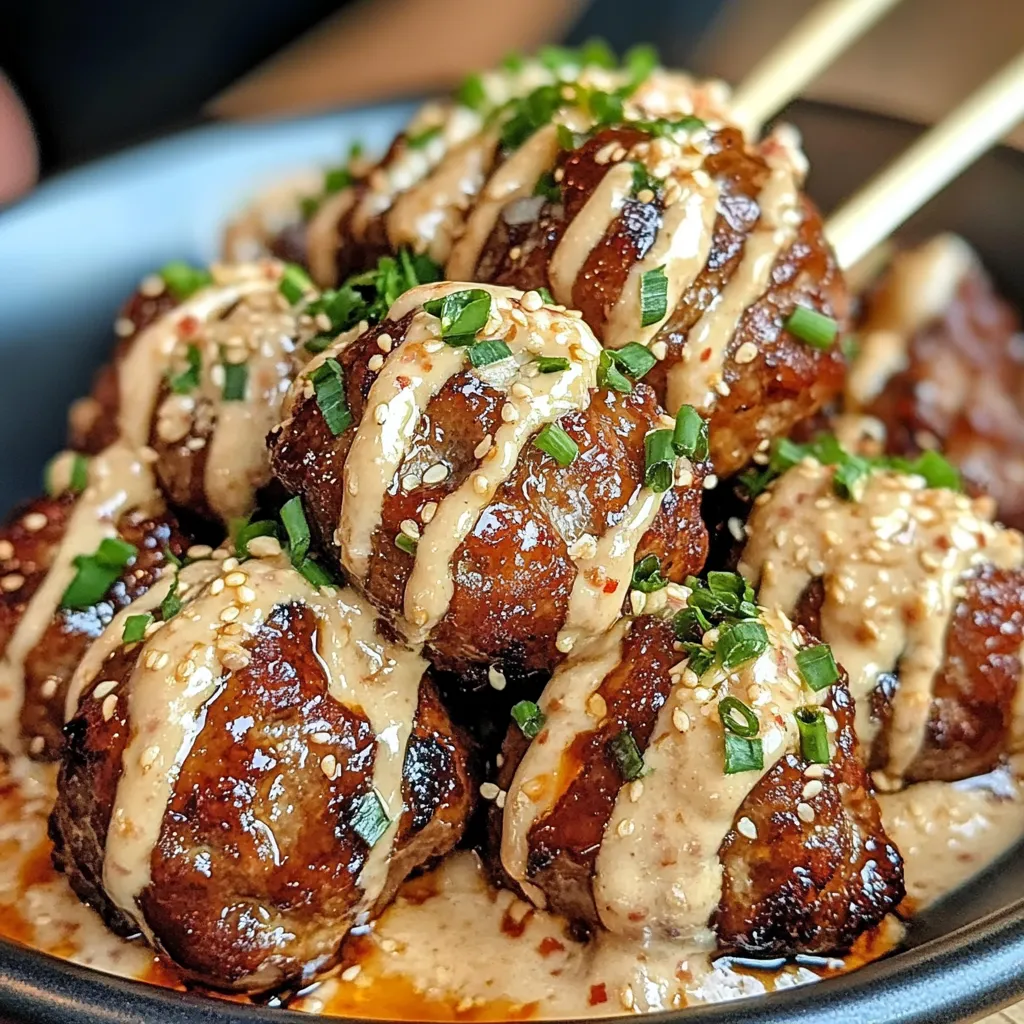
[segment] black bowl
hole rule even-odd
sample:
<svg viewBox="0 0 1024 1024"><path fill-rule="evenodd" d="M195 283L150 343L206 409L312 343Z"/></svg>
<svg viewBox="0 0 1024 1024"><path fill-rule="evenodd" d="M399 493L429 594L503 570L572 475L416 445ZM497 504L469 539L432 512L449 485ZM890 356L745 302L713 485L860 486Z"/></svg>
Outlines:
<svg viewBox="0 0 1024 1024"><path fill-rule="evenodd" d="M22 204L0 215L0 345L6 369L0 381L0 432L10 439L0 471L0 490L10 502L36 492L43 460L61 445L66 404L87 388L90 372L108 352L113 312L138 278L170 258L205 259L215 255L219 225L252 188L291 168L336 159L356 137L380 150L411 109L402 104L271 125L214 127L175 136L55 179ZM683 1020L688 1024L798 1024L940 1024L974 1019L1024 996L1024 862L1014 852L915 921L902 950L849 975L757 998L649 1017L652 1023ZM117 979L0 940L0 1020L14 1024L158 1024L253 1024L307 1019L280 1010L240 1006ZM1007 294L1024 308L1020 231L1024 218L1024 154L1002 149L987 156L911 221L904 233L916 239L941 230L955 230L973 242ZM853 190L921 131L907 123L829 106L801 103L786 113L803 131L812 169L810 191L827 211Z"/></svg>

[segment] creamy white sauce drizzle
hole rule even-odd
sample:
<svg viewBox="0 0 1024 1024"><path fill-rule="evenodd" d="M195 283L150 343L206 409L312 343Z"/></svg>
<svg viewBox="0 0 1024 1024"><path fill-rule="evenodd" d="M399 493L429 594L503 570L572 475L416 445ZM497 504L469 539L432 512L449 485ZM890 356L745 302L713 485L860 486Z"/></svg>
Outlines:
<svg viewBox="0 0 1024 1024"><path fill-rule="evenodd" d="M779 255L793 239L800 223L799 184L793 156L787 147L768 148L764 153L770 169L768 181L758 196L760 215L757 225L746 239L742 258L732 276L688 333L684 358L671 368L668 376L666 406L671 413L686 403L706 413L715 405L718 386L722 384L727 351L745 311L764 293L770 281L772 269Z"/></svg>
<svg viewBox="0 0 1024 1024"><path fill-rule="evenodd" d="M759 600L791 614L806 586L815 578L823 579L825 596L821 611L821 639L831 645L837 661L846 668L857 705L857 731L862 742L869 747L876 731L870 715L870 696L882 672L899 672L899 683L894 700L886 774L896 785L922 745L930 711L934 678L944 658L946 631L961 592L961 577L973 567L989 562L1006 569L1024 564L1024 540L1019 533L992 524L992 503L940 489L925 489L923 479L887 471L870 473L858 501L847 501L833 494L833 469L807 459L782 476L756 504L748 524L748 541L739 569L750 581L759 582Z"/></svg>
<svg viewBox="0 0 1024 1024"><path fill-rule="evenodd" d="M186 594L187 604L177 616L147 637L126 687L132 733L123 755L123 772L118 784L104 858L104 886L112 901L150 934L136 901L150 881L151 860L177 777L203 725L207 705L222 690L228 671L225 652L237 648L265 622L276 606L295 602L305 604L317 617L317 654L328 678L328 691L334 699L365 714L378 740L372 781L392 824L370 851L358 879L362 894L356 918L368 916L386 882L392 846L403 808L402 779L405 751L416 708L421 677L428 664L416 653L379 640L373 611L352 591L316 590L282 559L247 561L240 571L256 599L242 603L237 587L225 585L219 590L206 580L211 570L200 565L183 570L182 583L200 591ZM222 579L237 569L233 561L224 563ZM194 580L187 576L191 570L202 577ZM78 693L88 681L77 682Z"/></svg>
<svg viewBox="0 0 1024 1024"><path fill-rule="evenodd" d="M869 403L881 393L892 376L906 368L909 344L916 333L944 315L953 301L960 283L977 265L977 257L965 241L955 235L943 234L914 249L899 253L894 258L878 291L872 296L869 315L861 327L859 350L847 376L846 391L847 408L855 410Z"/></svg>
<svg viewBox="0 0 1024 1024"><path fill-rule="evenodd" d="M306 227L306 256L311 275L321 287L329 287L337 282L336 255L340 240L340 222L355 201L355 190L349 187L327 197L320 205Z"/></svg>
<svg viewBox="0 0 1024 1024"><path fill-rule="evenodd" d="M75 557L94 553L103 539L116 536L118 519L126 512L139 508L151 516L162 511L163 504L149 468L128 447L117 443L90 460L88 485L77 501L45 579L35 591L9 641L0 662L0 746L9 751L19 751L22 745L19 718L24 699L26 658L40 641L59 608L64 593L76 574Z"/></svg>

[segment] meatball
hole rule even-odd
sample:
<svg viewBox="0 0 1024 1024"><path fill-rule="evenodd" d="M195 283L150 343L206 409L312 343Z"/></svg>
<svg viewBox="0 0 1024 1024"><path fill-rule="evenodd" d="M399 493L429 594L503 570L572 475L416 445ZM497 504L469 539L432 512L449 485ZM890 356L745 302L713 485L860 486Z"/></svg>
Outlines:
<svg viewBox="0 0 1024 1024"><path fill-rule="evenodd" d="M852 704L844 677L836 672L829 686L816 690L802 683L795 655L813 641L773 613L761 612L759 619L723 619L702 641L684 624L678 628L692 639L680 645L675 623L661 612L626 620L560 665L534 708L513 710L525 733L513 725L506 740L499 784L504 793L503 808L492 813L492 833L505 877L538 905L631 939L658 938L732 951L771 955L842 950L884 917L903 897L902 860L885 835L852 729ZM817 747L805 748L796 716L815 722ZM735 643L753 629L761 641L742 652Z"/></svg>
<svg viewBox="0 0 1024 1024"><path fill-rule="evenodd" d="M819 214L800 190L806 164L790 132L781 130L757 146L747 141L700 85L662 73L624 101L583 78L551 96L543 85L468 136L475 113L454 106L429 145L420 150L400 135L374 173L326 203L310 226L308 245L315 276L333 281L404 245L445 262L445 277L550 291L558 302L580 309L599 339L611 349L640 341L660 359L648 380L670 414L689 403L711 419L712 461L719 476L744 466L761 443L812 415L841 391L845 364L836 344L810 345L788 328L792 311L801 306L843 323L848 309L845 283L825 239ZM598 96L612 109L597 117Z"/></svg>
<svg viewBox="0 0 1024 1024"><path fill-rule="evenodd" d="M187 546L172 517L167 514L148 469L124 449L114 447L92 460L86 472L84 457L78 456L85 477L82 494L61 486L53 497L38 497L14 513L0 531L0 745L10 752L25 750L34 758L51 759L59 756L64 720L64 701L71 676L88 649L119 610L146 593L173 558L182 556Z"/></svg>
<svg viewBox="0 0 1024 1024"><path fill-rule="evenodd" d="M827 642L849 674L857 708L857 731L880 789L928 779L952 781L992 770L1016 750L1014 706L1024 666L1019 655L1024 634L1024 537L991 522L992 501L925 485L923 478L890 470L871 471L859 485L855 500L836 494L836 469L808 459L788 471L755 501L739 571L759 586L759 600L776 606Z"/></svg>
<svg viewBox="0 0 1024 1024"><path fill-rule="evenodd" d="M1016 528L1024 526L1024 339L1017 313L999 296L969 246L956 236L942 235L913 250L898 254L880 284L868 297L859 330L861 345L847 387L847 407L879 418L886 426L888 451L909 457L929 449L939 449L960 469L971 491L995 497L999 519Z"/></svg>
<svg viewBox="0 0 1024 1024"><path fill-rule="evenodd" d="M51 826L56 861L75 889L121 935L139 931L190 980L206 987L254 993L298 989L335 965L347 930L379 913L409 871L449 851L461 836L473 800L466 749L452 727L420 655L381 636L372 610L352 591L315 587L280 556L243 562L209 559L183 568L173 586L182 610L149 623L142 642L124 643L121 621L102 637L106 658L76 675L69 703L72 709Z"/></svg>
<svg viewBox="0 0 1024 1024"><path fill-rule="evenodd" d="M271 481L263 437L279 418L281 403L296 372L308 356L303 344L315 334L314 319L292 305L279 288L284 264L267 261L194 273L185 283L172 276L147 278L116 322L120 338L113 364L100 372L92 397L77 405L72 414L71 445L92 453L120 438L130 445L151 450L159 482L174 506L223 523L251 512L259 490Z"/></svg>
<svg viewBox="0 0 1024 1024"><path fill-rule="evenodd" d="M284 424L270 438L274 472L286 488L301 497L316 533L351 581L411 640L427 642L434 664L477 681L488 663L500 663L507 675L547 670L581 639L610 627L622 610L636 562L652 556L664 577L680 581L703 566L707 540L699 509L705 464L682 456L660 485L650 482L646 447L653 431L671 435L673 428L642 381L619 391L596 386L600 347L579 316L544 304L536 293L445 283L413 288L396 303L383 323L361 334L345 336L296 381ZM446 321L426 310L438 302L459 305L476 295L483 346L498 345L495 362L476 366L481 345L445 344ZM344 388L344 416L339 422L337 396Z"/></svg>

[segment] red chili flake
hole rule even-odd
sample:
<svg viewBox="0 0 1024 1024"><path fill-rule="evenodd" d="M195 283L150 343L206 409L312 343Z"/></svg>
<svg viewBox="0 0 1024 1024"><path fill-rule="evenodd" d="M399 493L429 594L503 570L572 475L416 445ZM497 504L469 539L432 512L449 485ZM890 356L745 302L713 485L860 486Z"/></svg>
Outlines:
<svg viewBox="0 0 1024 1024"><path fill-rule="evenodd" d="M542 956L546 957L555 952L564 951L565 947L561 942L551 936L547 936L539 943L538 950Z"/></svg>
<svg viewBox="0 0 1024 1024"><path fill-rule="evenodd" d="M601 983L590 986L589 1001L589 1005L594 1006L607 1002L608 998L606 984Z"/></svg>
<svg viewBox="0 0 1024 1024"><path fill-rule="evenodd" d="M708 348L703 350L700 356L700 362L707 362L710 358L712 354L712 348Z"/></svg>
<svg viewBox="0 0 1024 1024"><path fill-rule="evenodd" d="M618 581L610 578L605 584L602 591L607 594L613 594L618 588Z"/></svg>
<svg viewBox="0 0 1024 1024"><path fill-rule="evenodd" d="M410 378L403 375L396 376L396 381L400 390L402 390L411 387L412 382Z"/></svg>
<svg viewBox="0 0 1024 1024"><path fill-rule="evenodd" d="M178 322L177 329L179 336L186 338L195 335L200 326L200 321L195 316L187 315Z"/></svg>

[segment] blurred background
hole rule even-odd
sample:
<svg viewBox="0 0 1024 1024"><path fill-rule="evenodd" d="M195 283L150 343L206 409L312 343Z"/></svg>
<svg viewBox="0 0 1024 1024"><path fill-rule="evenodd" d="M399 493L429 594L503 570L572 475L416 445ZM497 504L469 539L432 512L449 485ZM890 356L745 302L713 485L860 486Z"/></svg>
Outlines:
<svg viewBox="0 0 1024 1024"><path fill-rule="evenodd" d="M667 63L735 80L809 8L813 0L507 0L199 0L145 3L134 0L34 0L0 4L0 203L29 188L38 177L113 150L211 118L244 119L301 113L440 89L515 50L529 50L546 41L578 42L600 35L621 50L636 42L655 42ZM1024 36L1024 0L907 0L837 62L810 90L809 94L927 122L937 118L1020 46Z"/></svg>

